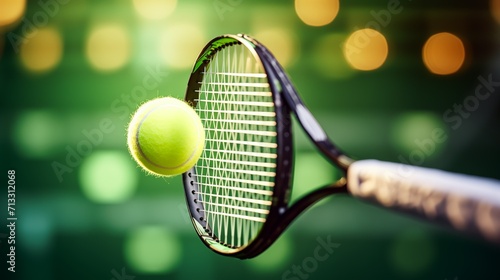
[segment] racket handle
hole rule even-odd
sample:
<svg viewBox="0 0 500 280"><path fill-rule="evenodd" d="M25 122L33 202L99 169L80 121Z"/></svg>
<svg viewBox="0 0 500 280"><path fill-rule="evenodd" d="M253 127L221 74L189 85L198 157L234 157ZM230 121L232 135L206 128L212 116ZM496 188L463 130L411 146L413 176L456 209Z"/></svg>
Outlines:
<svg viewBox="0 0 500 280"><path fill-rule="evenodd" d="M360 160L350 165L347 175L347 183L349 192L356 197L372 201L385 207L401 210L432 220L443 222L458 230L478 234L491 241L500 243L500 181L472 176L452 173L433 169L373 160Z"/></svg>

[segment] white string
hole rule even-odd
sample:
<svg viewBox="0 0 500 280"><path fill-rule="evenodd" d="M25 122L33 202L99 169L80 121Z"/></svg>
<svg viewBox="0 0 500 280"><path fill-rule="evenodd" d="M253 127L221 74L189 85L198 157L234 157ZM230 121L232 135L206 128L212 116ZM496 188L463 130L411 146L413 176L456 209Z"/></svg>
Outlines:
<svg viewBox="0 0 500 280"><path fill-rule="evenodd" d="M204 126L206 135L205 149L196 166L196 174L199 190L197 194L204 207L204 217L211 230L210 234L218 239L220 243L236 247L244 246L253 240L259 232L269 213L276 173L277 146L276 137L276 116L272 94L265 72L246 47L238 44L220 49L203 71L203 78L197 91L199 95L196 110L200 117Z"/></svg>
<svg viewBox="0 0 500 280"><path fill-rule="evenodd" d="M225 72L201 72L205 75L220 75L225 76L223 75L230 76L251 77L262 78L267 78L267 75L264 73L243 73Z"/></svg>
<svg viewBox="0 0 500 280"><path fill-rule="evenodd" d="M223 143L231 143L236 144L249 145L253 146L262 147L277 148L277 144L275 143L265 143L250 141L242 141L234 140L216 139L208 139L207 141Z"/></svg>
<svg viewBox="0 0 500 280"><path fill-rule="evenodd" d="M217 159L200 157L200 159L208 161L223 162L229 163L233 163L235 165L233 166L243 165L260 166L274 168L276 167L276 164L274 163L261 162L249 161L230 160L222 159Z"/></svg>
<svg viewBox="0 0 500 280"><path fill-rule="evenodd" d="M250 92L240 91L232 91L228 92L220 91L209 91L205 90L205 91L200 90L196 90L194 91L200 93L219 94L236 94L241 95L260 96L272 96L272 93L267 91L254 91Z"/></svg>

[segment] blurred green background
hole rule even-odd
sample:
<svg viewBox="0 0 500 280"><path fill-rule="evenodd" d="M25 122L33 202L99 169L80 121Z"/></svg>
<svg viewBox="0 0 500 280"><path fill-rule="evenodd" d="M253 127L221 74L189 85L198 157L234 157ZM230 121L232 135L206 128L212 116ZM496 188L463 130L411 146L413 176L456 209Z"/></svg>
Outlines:
<svg viewBox="0 0 500 280"><path fill-rule="evenodd" d="M363 0L349 1L319 0L274 1L254 0L42 0L38 1L0 0L0 80L1 104L0 171L16 170L16 273L8 272L7 175L0 193L0 279L13 279L251 279L499 279L500 248L343 196L329 198L302 215L268 251L255 259L242 261L216 255L201 243L189 222L180 177L163 179L148 176L136 166L126 151L125 130L131 113L144 101L160 96L183 97L191 66L201 49L212 37L227 33L246 33L254 36L270 48L286 68L306 103L334 141L344 150L358 159L371 158L408 163L500 179L500 129L499 93L500 89L500 1ZM296 133L294 199L315 187L331 182L340 175L313 148L302 134ZM314 260L314 251L321 243L318 238L338 244L325 261ZM424 146L437 130L444 132L447 141Z"/></svg>

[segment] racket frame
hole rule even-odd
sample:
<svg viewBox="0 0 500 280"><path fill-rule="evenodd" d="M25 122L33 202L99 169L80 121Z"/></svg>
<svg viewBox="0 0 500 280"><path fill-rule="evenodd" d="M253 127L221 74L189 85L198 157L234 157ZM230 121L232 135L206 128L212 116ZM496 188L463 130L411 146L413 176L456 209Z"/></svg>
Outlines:
<svg viewBox="0 0 500 280"><path fill-rule="evenodd" d="M268 79L272 94L276 116L277 148L276 175L272 201L266 221L257 235L249 244L236 248L222 244L210 235L210 229L203 217L203 204L198 199L197 193L196 168L192 168L183 174L183 181L188 208L192 223L198 235L205 245L217 253L242 259L251 258L260 254L270 246L299 214L316 202L334 193L347 193L346 181L344 177L332 184L316 189L303 197L290 206L289 201L292 189L293 160L292 117L292 112L310 139L325 156L345 173L353 160L348 157L333 144L319 124L301 100L290 80L281 66L268 49L253 38L243 34L233 35L228 34L217 37L210 41L204 48L196 61L188 82L185 99L194 109L197 105L198 91L203 78L203 71L217 51L224 47L234 44L242 44L247 48L257 61L260 61Z"/></svg>

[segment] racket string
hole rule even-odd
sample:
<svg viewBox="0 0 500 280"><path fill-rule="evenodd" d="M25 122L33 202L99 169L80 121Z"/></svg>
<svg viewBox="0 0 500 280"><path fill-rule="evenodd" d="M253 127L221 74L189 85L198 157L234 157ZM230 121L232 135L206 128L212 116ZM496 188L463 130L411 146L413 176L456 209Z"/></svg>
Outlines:
<svg viewBox="0 0 500 280"><path fill-rule="evenodd" d="M269 212L276 173L276 121L272 96L266 75L261 67L246 48L242 46L234 46L218 51L205 69L203 79L198 90L199 96L196 109L206 130L206 145L202 155L196 166L196 173L199 190L196 194L203 205L204 218L211 229L210 234L231 247L239 247L249 243L258 233Z"/></svg>

